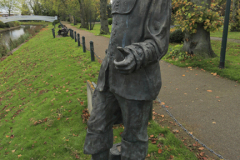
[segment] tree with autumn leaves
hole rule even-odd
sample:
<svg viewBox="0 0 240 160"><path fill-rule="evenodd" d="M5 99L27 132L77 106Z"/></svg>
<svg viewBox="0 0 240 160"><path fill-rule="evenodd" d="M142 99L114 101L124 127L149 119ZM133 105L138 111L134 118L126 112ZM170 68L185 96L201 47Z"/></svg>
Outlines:
<svg viewBox="0 0 240 160"><path fill-rule="evenodd" d="M217 0L213 1L209 0L173 0L172 5L175 14L171 16L175 17L175 26L185 32L184 42L182 50L189 54L196 55L207 58L214 57L216 56L212 49L210 39L210 33L219 29L223 24L223 20L218 11L217 10L220 6L218 5L221 0Z"/></svg>

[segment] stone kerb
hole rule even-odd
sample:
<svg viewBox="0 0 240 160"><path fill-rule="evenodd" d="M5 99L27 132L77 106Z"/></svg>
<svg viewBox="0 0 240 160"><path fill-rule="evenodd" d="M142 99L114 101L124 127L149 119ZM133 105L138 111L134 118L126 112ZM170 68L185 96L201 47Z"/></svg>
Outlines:
<svg viewBox="0 0 240 160"><path fill-rule="evenodd" d="M87 96L88 106L88 110L89 114L91 114L92 108L92 98L94 91L96 87L96 84L94 82L90 82L88 79L87 84Z"/></svg>

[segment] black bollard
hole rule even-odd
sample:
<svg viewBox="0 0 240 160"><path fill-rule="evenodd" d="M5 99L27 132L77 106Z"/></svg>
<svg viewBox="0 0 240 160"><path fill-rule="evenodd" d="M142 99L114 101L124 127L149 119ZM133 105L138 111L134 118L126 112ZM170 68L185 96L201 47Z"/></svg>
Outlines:
<svg viewBox="0 0 240 160"><path fill-rule="evenodd" d="M70 33L70 38L72 34L71 29L69 29Z"/></svg>
<svg viewBox="0 0 240 160"><path fill-rule="evenodd" d="M75 34L75 42L77 42L76 31L74 32Z"/></svg>
<svg viewBox="0 0 240 160"><path fill-rule="evenodd" d="M55 37L55 29L53 27L52 31L54 39Z"/></svg>
<svg viewBox="0 0 240 160"><path fill-rule="evenodd" d="M82 39L83 51L85 54L86 50L85 41L85 37L83 35Z"/></svg>
<svg viewBox="0 0 240 160"><path fill-rule="evenodd" d="M90 41L90 45L91 57L91 61L95 61L94 50L94 48L93 41Z"/></svg>
<svg viewBox="0 0 240 160"><path fill-rule="evenodd" d="M72 30L72 39L74 39L74 34L73 36L74 30Z"/></svg>
<svg viewBox="0 0 240 160"><path fill-rule="evenodd" d="M78 32L77 36L78 34L78 46L80 46L80 34Z"/></svg>

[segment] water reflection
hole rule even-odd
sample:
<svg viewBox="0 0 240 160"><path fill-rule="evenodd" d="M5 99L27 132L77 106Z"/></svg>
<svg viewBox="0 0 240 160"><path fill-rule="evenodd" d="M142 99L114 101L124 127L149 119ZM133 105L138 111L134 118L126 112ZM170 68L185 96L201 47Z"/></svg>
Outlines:
<svg viewBox="0 0 240 160"><path fill-rule="evenodd" d="M9 43L11 37L12 40L16 40L17 39L24 34L25 34L28 29L32 29L36 27L37 26L29 25L21 25L21 28L20 28L13 30L0 33L1 37L0 35L0 43L5 43L9 48Z"/></svg>

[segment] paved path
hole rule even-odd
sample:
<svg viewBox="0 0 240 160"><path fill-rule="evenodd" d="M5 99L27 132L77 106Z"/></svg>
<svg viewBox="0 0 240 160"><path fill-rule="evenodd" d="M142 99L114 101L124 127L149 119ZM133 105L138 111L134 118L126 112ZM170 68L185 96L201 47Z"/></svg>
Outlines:
<svg viewBox="0 0 240 160"><path fill-rule="evenodd" d="M186 129L194 133L192 134L217 153L221 155L226 159L235 160L240 160L240 98L239 100L240 92L240 85L233 81L212 75L208 72L198 69L181 68L162 61L160 62L163 85L159 95L159 98L168 105L170 111L180 123L184 125ZM109 43L109 38L98 36L94 36L92 33L78 29L64 22L63 22L68 28L72 28L86 38L86 42L94 41L96 54L97 54L103 58ZM159 107L154 109L158 113L166 115L166 112ZM89 43L87 43L87 47L89 50ZM213 92L208 92L207 90L211 90Z"/></svg>
<svg viewBox="0 0 240 160"><path fill-rule="evenodd" d="M231 42L240 43L240 40L238 39L229 39L228 37L228 41ZM216 37L211 37L211 41L212 40L222 41L222 38Z"/></svg>

